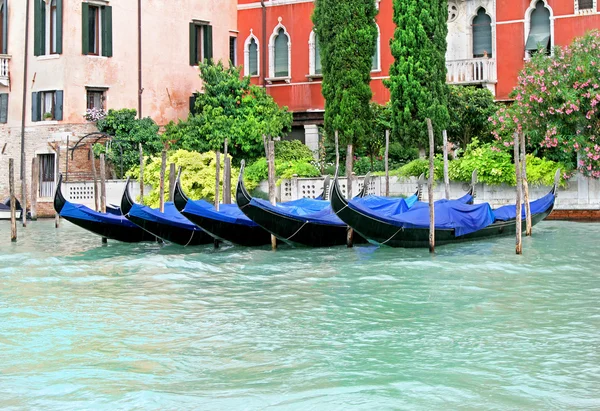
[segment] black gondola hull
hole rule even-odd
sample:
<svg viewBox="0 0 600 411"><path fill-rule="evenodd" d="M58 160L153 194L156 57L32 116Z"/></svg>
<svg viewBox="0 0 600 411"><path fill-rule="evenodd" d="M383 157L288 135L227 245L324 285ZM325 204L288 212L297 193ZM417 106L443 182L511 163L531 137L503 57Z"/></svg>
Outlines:
<svg viewBox="0 0 600 411"><path fill-rule="evenodd" d="M165 241L184 246L214 244L214 238L206 232L198 230L192 230L167 224L163 224L134 216L126 215L127 219L141 228L146 231Z"/></svg>
<svg viewBox="0 0 600 411"><path fill-rule="evenodd" d="M271 243L271 235L260 226L251 226L229 223L201 216L183 211L180 211L186 218L218 240L225 241L242 246L259 246L266 245Z"/></svg>
<svg viewBox="0 0 600 411"><path fill-rule="evenodd" d="M138 227L128 227L120 225L75 218L60 216L64 219L88 231L105 238L129 243L144 242L156 242L158 238Z"/></svg>

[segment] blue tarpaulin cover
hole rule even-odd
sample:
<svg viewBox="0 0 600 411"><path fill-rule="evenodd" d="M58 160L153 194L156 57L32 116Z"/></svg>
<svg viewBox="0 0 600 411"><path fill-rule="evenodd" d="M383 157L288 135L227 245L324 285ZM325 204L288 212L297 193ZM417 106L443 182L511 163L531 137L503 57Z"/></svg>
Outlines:
<svg viewBox="0 0 600 411"><path fill-rule="evenodd" d="M166 202L164 208L164 213L162 213L157 209L152 208L135 203L129 212L129 215L158 223L195 231L203 231L183 216L181 215L172 202Z"/></svg>
<svg viewBox="0 0 600 411"><path fill-rule="evenodd" d="M224 222L232 224L236 224L248 226L259 226L248 218L239 208L236 204L221 204L218 212L215 208L214 205L204 200L189 200L186 205L183 211L184 212L202 217Z"/></svg>
<svg viewBox="0 0 600 411"><path fill-rule="evenodd" d="M550 193L545 196L541 198L530 203L531 214L533 215L547 211L553 204L555 200L555 197L553 193ZM502 221L510 220L516 218L516 205L506 205L493 210L496 219ZM523 204L522 209L522 217L525 218L525 207Z"/></svg>
<svg viewBox="0 0 600 411"><path fill-rule="evenodd" d="M138 227L123 216L110 213L105 213L97 212L81 204L74 204L70 202L66 202L60 213L60 216L65 217L70 217L76 219L92 221L103 223L107 223L115 225L121 225L127 227L137 228Z"/></svg>
<svg viewBox="0 0 600 411"><path fill-rule="evenodd" d="M325 200L305 199L301 199L291 202L272 205L267 201L260 199L253 198L250 203L251 204L265 210L274 212L274 213L304 222L310 222L318 224L323 224L341 226L347 225L339 219L332 209L329 201Z"/></svg>

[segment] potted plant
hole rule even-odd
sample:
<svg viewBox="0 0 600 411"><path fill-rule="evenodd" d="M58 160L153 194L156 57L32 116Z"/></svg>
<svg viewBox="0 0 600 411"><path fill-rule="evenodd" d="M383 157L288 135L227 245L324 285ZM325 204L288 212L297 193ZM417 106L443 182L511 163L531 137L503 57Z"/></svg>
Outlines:
<svg viewBox="0 0 600 411"><path fill-rule="evenodd" d="M49 121L53 120L53 114L51 112L48 112L44 113L43 117L45 121Z"/></svg>

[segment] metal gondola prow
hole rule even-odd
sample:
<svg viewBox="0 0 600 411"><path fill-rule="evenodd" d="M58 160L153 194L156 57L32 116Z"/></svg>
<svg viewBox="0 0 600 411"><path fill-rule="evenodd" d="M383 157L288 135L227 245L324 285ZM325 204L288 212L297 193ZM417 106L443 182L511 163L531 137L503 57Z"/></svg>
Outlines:
<svg viewBox="0 0 600 411"><path fill-rule="evenodd" d="M243 178L244 176L245 164L245 160L241 160L240 169L236 191L236 202L240 208L249 203L252 199L250 194L245 187Z"/></svg>
<svg viewBox="0 0 600 411"><path fill-rule="evenodd" d="M136 202L132 199L131 194L129 190L130 181L130 177L127 177L124 190L122 195L120 207L121 207L121 212L123 215L127 215L135 203Z"/></svg>
<svg viewBox="0 0 600 411"><path fill-rule="evenodd" d="M63 175L60 172L59 176L55 191L54 197L54 201L53 203L56 213L60 214L63 208L66 203L66 200L63 195L61 190L62 182Z"/></svg>
<svg viewBox="0 0 600 411"><path fill-rule="evenodd" d="M553 194L556 199L558 192L558 187L560 183L560 174L561 170L562 169L558 168L555 173L553 186L552 191Z"/></svg>
<svg viewBox="0 0 600 411"><path fill-rule="evenodd" d="M180 167L175 183L173 194L173 202L176 209L180 212L184 210L189 200L186 194L185 194L181 185L181 167Z"/></svg>

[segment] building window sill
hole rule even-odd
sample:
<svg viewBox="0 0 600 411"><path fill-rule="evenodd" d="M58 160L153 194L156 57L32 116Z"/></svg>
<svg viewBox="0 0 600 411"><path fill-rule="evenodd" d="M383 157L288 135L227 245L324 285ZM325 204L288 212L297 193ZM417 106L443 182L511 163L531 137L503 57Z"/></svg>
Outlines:
<svg viewBox="0 0 600 411"><path fill-rule="evenodd" d="M60 58L60 54L49 54L47 55L37 56L37 59L38 61L49 60L59 59Z"/></svg>
<svg viewBox="0 0 600 411"><path fill-rule="evenodd" d="M56 120L40 120L42 121L37 121L33 122L33 125L38 126L59 125L58 124L60 123Z"/></svg>
<svg viewBox="0 0 600 411"><path fill-rule="evenodd" d="M381 73L382 71L382 70L378 68L379 69L375 69L371 70L371 73Z"/></svg>
<svg viewBox="0 0 600 411"><path fill-rule="evenodd" d="M291 76L287 76L283 77L273 77L265 78L265 81L269 84L281 82L284 82L289 84L291 81Z"/></svg>
<svg viewBox="0 0 600 411"><path fill-rule="evenodd" d="M305 77L310 81L318 80L322 80L323 76L322 74L310 74Z"/></svg>

